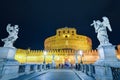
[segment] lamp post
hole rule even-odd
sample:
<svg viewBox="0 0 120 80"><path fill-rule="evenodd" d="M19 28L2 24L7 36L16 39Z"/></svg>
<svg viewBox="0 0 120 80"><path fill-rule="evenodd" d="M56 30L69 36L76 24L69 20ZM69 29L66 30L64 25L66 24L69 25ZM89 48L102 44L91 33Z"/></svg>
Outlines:
<svg viewBox="0 0 120 80"><path fill-rule="evenodd" d="M76 61L75 65L75 69L78 69L78 51L75 51L75 63Z"/></svg>
<svg viewBox="0 0 120 80"><path fill-rule="evenodd" d="M46 59L47 51L45 51L47 50L43 51L44 56L44 60L43 63L45 64L46 63Z"/></svg>
<svg viewBox="0 0 120 80"><path fill-rule="evenodd" d="M52 59L54 62L54 58L55 56L56 55L52 54Z"/></svg>
<svg viewBox="0 0 120 80"><path fill-rule="evenodd" d="M55 55L53 53L52 56L52 68L55 68L55 63L54 59Z"/></svg>
<svg viewBox="0 0 120 80"><path fill-rule="evenodd" d="M43 63L44 65L44 69L46 69L46 59L47 51L45 50L43 51L44 59Z"/></svg>
<svg viewBox="0 0 120 80"><path fill-rule="evenodd" d="M78 64L78 54L76 50L75 57L76 64Z"/></svg>
<svg viewBox="0 0 120 80"><path fill-rule="evenodd" d="M80 63L82 64L83 63L82 60L83 53L80 49L79 51L80 57L81 58Z"/></svg>

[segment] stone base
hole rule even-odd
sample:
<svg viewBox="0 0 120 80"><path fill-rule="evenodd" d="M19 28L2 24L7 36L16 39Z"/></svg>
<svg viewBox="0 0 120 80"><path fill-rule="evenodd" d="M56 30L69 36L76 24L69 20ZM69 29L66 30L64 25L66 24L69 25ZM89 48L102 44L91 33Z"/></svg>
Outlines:
<svg viewBox="0 0 120 80"><path fill-rule="evenodd" d="M18 75L19 63L17 61L13 60L6 60L8 59L5 60L1 59L0 62L0 68L1 76L1 80L8 80L13 78L18 77Z"/></svg>
<svg viewBox="0 0 120 80"><path fill-rule="evenodd" d="M99 54L99 58L94 64L94 65L105 66L115 67L119 67L120 65L120 61L117 59L115 50L115 46L111 45L107 46L102 46L97 48Z"/></svg>
<svg viewBox="0 0 120 80"><path fill-rule="evenodd" d="M111 45L107 46L102 46L97 48L99 55L99 60L113 61L118 61L117 56L116 58L115 46Z"/></svg>
<svg viewBox="0 0 120 80"><path fill-rule="evenodd" d="M7 59L14 60L15 52L16 54L16 48L6 47L0 47L0 58L3 59Z"/></svg>
<svg viewBox="0 0 120 80"><path fill-rule="evenodd" d="M120 61L117 59L115 51L115 46L111 45L107 45L109 46L104 46L98 47L99 59L100 60L98 60L94 63L95 67L95 79L98 80L113 80L113 77L111 67L119 67L120 65Z"/></svg>
<svg viewBox="0 0 120 80"><path fill-rule="evenodd" d="M103 66L117 67L116 68L120 67L120 61L109 61L103 60L99 60L95 62L94 65Z"/></svg>

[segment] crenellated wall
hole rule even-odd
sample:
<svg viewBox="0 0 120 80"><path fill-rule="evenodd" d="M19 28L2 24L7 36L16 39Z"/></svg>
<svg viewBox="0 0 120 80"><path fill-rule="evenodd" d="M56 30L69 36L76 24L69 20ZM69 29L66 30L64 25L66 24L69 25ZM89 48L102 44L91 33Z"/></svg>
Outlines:
<svg viewBox="0 0 120 80"><path fill-rule="evenodd" d="M30 63L28 62L39 63L43 63L44 59L44 50L32 50L28 49L26 50L22 49L18 49L16 53L15 58L17 60L21 63L26 63L24 62ZM48 50L47 52L46 59L46 63L51 63L52 61L52 56L54 53L55 57L55 61L57 64L62 63L60 64L64 64L65 61L68 61L73 64L75 63L75 57L76 51L74 50ZM83 63L88 63L86 64L90 63L94 63L96 60L100 59L99 58L97 50L85 50L87 51L83 51L83 54L82 59ZM120 58L120 45L118 45L118 47L116 51L117 57L119 60ZM81 58L79 54L78 56L78 62L80 63ZM76 53L78 54L80 53Z"/></svg>
<svg viewBox="0 0 120 80"><path fill-rule="evenodd" d="M31 62L35 63L35 62L39 63L43 63L44 59L44 51L42 50L31 50L27 49L29 50L18 49L16 54L15 59L22 63L28 62L27 63ZM51 63L52 61L52 57L53 53L55 57L55 62L59 64L62 63L60 64L64 64L64 62L68 61L73 64L75 63L75 54L76 54L75 50L50 50L48 51L47 52L46 59L46 63ZM83 63L92 63L96 61L98 59L97 52L96 50L91 50L93 51L83 51L83 54L82 59ZM81 57L80 57L79 53L77 53L78 55L78 60L79 64L80 62Z"/></svg>

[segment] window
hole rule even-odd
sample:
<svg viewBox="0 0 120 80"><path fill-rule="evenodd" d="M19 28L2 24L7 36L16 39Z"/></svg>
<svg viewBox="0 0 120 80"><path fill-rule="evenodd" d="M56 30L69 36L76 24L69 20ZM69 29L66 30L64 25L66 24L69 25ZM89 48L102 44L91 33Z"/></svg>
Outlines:
<svg viewBox="0 0 120 80"><path fill-rule="evenodd" d="M65 33L65 31L62 32Z"/></svg>
<svg viewBox="0 0 120 80"><path fill-rule="evenodd" d="M61 31L58 31L59 34Z"/></svg>
<svg viewBox="0 0 120 80"><path fill-rule="evenodd" d="M58 35L60 36L61 31L58 31Z"/></svg>
<svg viewBox="0 0 120 80"><path fill-rule="evenodd" d="M72 31L72 35L74 35L74 31Z"/></svg>
<svg viewBox="0 0 120 80"><path fill-rule="evenodd" d="M69 34L69 29L68 32Z"/></svg>
<svg viewBox="0 0 120 80"><path fill-rule="evenodd" d="M69 37L67 36L66 34L65 38Z"/></svg>

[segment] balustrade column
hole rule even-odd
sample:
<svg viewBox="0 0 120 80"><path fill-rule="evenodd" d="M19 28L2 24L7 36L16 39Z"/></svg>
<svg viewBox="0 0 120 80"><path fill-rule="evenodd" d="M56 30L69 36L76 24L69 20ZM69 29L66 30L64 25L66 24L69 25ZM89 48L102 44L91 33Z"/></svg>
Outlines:
<svg viewBox="0 0 120 80"><path fill-rule="evenodd" d="M30 73L30 65L28 64L26 64L25 69L25 73L28 74Z"/></svg>
<svg viewBox="0 0 120 80"><path fill-rule="evenodd" d="M42 64L40 64L40 71L42 71Z"/></svg>
<svg viewBox="0 0 120 80"><path fill-rule="evenodd" d="M89 73L88 71L89 76L92 76L92 68L91 63L89 66L88 64L89 69Z"/></svg>
<svg viewBox="0 0 120 80"><path fill-rule="evenodd" d="M34 71L37 72L37 66L39 65L35 64L34 67Z"/></svg>

